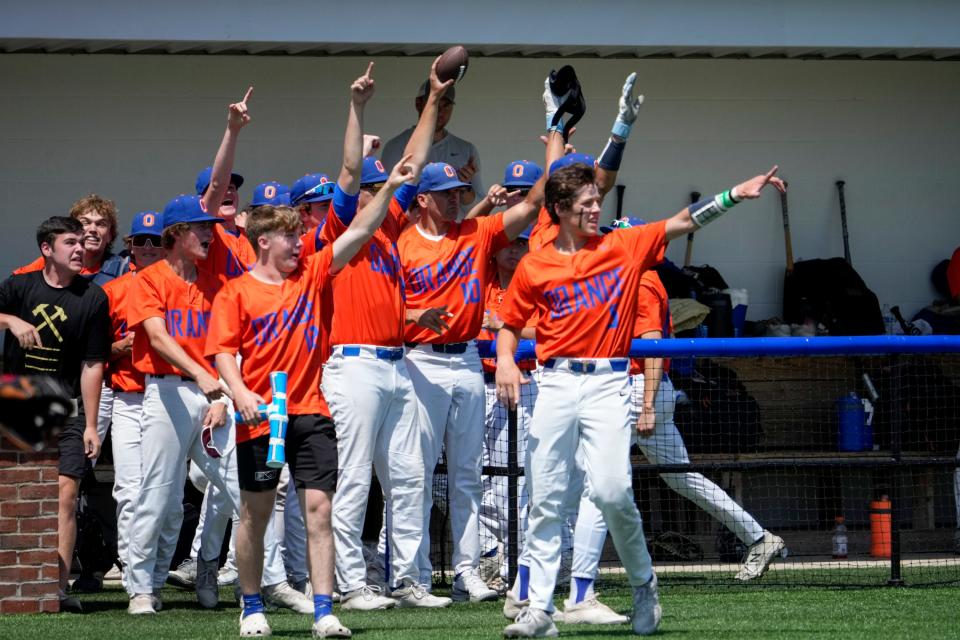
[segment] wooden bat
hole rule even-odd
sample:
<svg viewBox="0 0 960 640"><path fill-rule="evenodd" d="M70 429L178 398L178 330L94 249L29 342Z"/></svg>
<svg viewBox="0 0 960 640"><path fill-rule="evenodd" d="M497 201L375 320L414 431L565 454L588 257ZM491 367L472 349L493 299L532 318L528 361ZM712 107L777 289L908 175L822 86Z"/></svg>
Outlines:
<svg viewBox="0 0 960 640"><path fill-rule="evenodd" d="M684 266L690 266L692 259L692 254L694 238L694 233L692 232L687 234L686 252L685 250ZM693 190L690 194L690 205L694 204L700 201L701 193Z"/></svg>
<svg viewBox="0 0 960 640"><path fill-rule="evenodd" d="M849 243L849 238L847 220L844 189L845 181L839 179L836 183L838 188L842 227L844 251L845 260L852 265Z"/></svg>

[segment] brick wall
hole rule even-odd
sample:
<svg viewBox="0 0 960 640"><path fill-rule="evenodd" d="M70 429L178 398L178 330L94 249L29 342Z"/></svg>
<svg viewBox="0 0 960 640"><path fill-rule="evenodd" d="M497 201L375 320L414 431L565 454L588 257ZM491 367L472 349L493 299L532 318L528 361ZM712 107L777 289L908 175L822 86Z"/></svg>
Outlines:
<svg viewBox="0 0 960 640"><path fill-rule="evenodd" d="M24 453L11 450L8 444L0 438L0 614L17 613L56 612L59 608L57 593L58 584L57 529L58 486L56 453Z"/></svg>

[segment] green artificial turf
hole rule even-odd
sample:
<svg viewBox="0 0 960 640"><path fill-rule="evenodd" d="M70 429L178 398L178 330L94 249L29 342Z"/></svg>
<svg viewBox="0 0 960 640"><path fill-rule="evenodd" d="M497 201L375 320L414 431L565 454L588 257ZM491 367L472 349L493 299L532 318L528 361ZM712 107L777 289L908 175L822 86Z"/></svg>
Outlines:
<svg viewBox="0 0 960 640"><path fill-rule="evenodd" d="M896 638L960 638L960 590L956 587L841 589L812 588L724 589L678 586L661 589L664 616L658 636L665 638L727 638L734 640L761 638L827 638L885 640ZM168 588L164 590L164 610L158 615L133 618L125 613L126 597L117 587L111 587L99 594L80 596L88 613L83 615L59 614L0 616L0 639L74 640L238 638L238 609L232 606L232 590L223 589L221 608L212 612L199 609L192 594ZM335 611L358 639L370 640L464 640L500 637L506 621L501 615L501 603L455 604L448 609L427 611L407 609L379 612ZM284 611L267 614L275 636L309 638L312 618ZM588 627L559 625L562 638L632 638L629 626ZM604 601L618 611L629 613L631 603L628 590L618 589L603 596Z"/></svg>

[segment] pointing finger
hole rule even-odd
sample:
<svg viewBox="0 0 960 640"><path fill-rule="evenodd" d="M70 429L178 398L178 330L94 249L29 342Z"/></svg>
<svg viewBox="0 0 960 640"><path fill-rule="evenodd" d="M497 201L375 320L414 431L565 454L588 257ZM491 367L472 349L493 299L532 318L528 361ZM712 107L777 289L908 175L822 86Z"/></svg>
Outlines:
<svg viewBox="0 0 960 640"><path fill-rule="evenodd" d="M368 78L372 78L372 74L374 67L374 61L370 61L368 65L368 67L364 75L364 76Z"/></svg>
<svg viewBox="0 0 960 640"><path fill-rule="evenodd" d="M249 86L247 90L242 101L240 102L245 105L252 95L254 89L253 86Z"/></svg>
<svg viewBox="0 0 960 640"><path fill-rule="evenodd" d="M778 165L774 165L764 176L764 184L770 181L770 180L779 169Z"/></svg>

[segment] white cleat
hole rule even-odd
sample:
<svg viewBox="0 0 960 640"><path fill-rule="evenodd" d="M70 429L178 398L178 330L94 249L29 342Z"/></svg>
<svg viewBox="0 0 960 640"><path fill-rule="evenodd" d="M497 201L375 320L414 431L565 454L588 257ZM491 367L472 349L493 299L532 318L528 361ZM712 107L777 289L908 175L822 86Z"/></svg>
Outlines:
<svg viewBox="0 0 960 640"><path fill-rule="evenodd" d="M332 613L322 617L312 625L312 636L315 638L348 638L352 637L352 632L340 622L338 618Z"/></svg>
<svg viewBox="0 0 960 640"><path fill-rule="evenodd" d="M499 597L498 593L494 590L488 587L486 583L482 580L476 569L468 569L457 576L454 582L451 592L452 600L460 602L464 601L477 602L481 602L495 600Z"/></svg>
<svg viewBox="0 0 960 640"><path fill-rule="evenodd" d="M128 614L133 615L147 615L156 614L156 611L153 605L153 598L151 594L135 594L130 599L128 605Z"/></svg>
<svg viewBox="0 0 960 640"><path fill-rule="evenodd" d="M760 578L767 570L775 555L787 556L783 539L765 530L762 538L748 548L746 559L738 572L735 576L735 580L744 582Z"/></svg>
<svg viewBox="0 0 960 640"><path fill-rule="evenodd" d="M650 635L656 631L661 621L662 611L659 601L657 577L655 573L649 582L639 587L633 587L633 603L634 609L632 619L632 626L635 633L641 635Z"/></svg>
<svg viewBox="0 0 960 640"><path fill-rule="evenodd" d="M424 585L410 583L391 592L391 596L396 602L398 608L443 608L449 606L452 602L451 598L434 596L428 591Z"/></svg>
<svg viewBox="0 0 960 640"><path fill-rule="evenodd" d="M516 617L514 623L507 626L503 633L504 637L558 637L558 631L550 614L543 610L526 607Z"/></svg>
<svg viewBox="0 0 960 640"><path fill-rule="evenodd" d="M573 603L566 600L562 619L556 620L568 624L608 625L625 624L630 621L629 617L617 613L603 603L599 601L596 595L592 596L579 603Z"/></svg>
<svg viewBox="0 0 960 640"><path fill-rule="evenodd" d="M342 594L341 599L341 608L349 610L359 610L366 611L387 609L393 607L397 604L395 600L382 595L382 590L377 586L366 585L358 589Z"/></svg>
<svg viewBox="0 0 960 640"><path fill-rule="evenodd" d="M241 611L240 624L240 637L266 637L272 635L272 631L264 614L259 612L244 616Z"/></svg>
<svg viewBox="0 0 960 640"><path fill-rule="evenodd" d="M193 590L195 586L196 582L197 565L195 559L187 558L174 570L168 571L167 584L188 590Z"/></svg>
<svg viewBox="0 0 960 640"><path fill-rule="evenodd" d="M221 568L218 574L217 582L219 587L232 586L238 583L238 572L236 568L226 565Z"/></svg>
<svg viewBox="0 0 960 640"><path fill-rule="evenodd" d="M529 599L519 600L512 589L508 589L506 593L505 602L503 608L503 616L510 620L515 620L522 610L529 606Z"/></svg>
<svg viewBox="0 0 960 640"><path fill-rule="evenodd" d="M314 614L314 608L313 599L296 590L285 581L275 585L267 586L262 589L264 603L280 608L284 608L289 609L301 614Z"/></svg>

